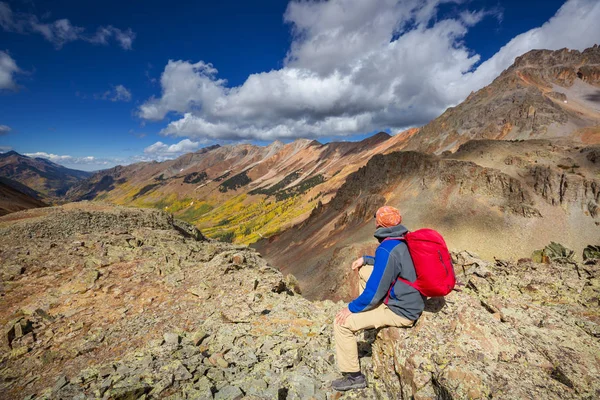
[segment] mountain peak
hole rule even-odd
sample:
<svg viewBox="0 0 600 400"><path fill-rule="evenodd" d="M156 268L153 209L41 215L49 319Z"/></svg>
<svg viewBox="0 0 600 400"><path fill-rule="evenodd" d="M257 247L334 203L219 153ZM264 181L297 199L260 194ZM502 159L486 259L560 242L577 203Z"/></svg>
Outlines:
<svg viewBox="0 0 600 400"><path fill-rule="evenodd" d="M363 145L372 146L378 144L387 140L392 136L387 133L382 131L374 135L362 140L360 143Z"/></svg>
<svg viewBox="0 0 600 400"><path fill-rule="evenodd" d="M585 144L597 144L600 140L599 133L587 133L581 129L596 126L600 115L596 100L600 78L600 47L595 46L582 51L565 49L555 50L533 50L519 57L489 85L469 95L467 99L455 107L449 108L439 117L427 124L412 138L405 149L441 154L445 151L454 151L462 144L473 139L507 140L540 139L558 137L569 138Z"/></svg>
<svg viewBox="0 0 600 400"><path fill-rule="evenodd" d="M284 146L284 144L283 142L279 140L275 140L266 147L273 148L280 148Z"/></svg>
<svg viewBox="0 0 600 400"><path fill-rule="evenodd" d="M4 153L0 153L0 157L8 157L12 156L27 157L20 154L13 150L11 150L9 151Z"/></svg>
<svg viewBox="0 0 600 400"><path fill-rule="evenodd" d="M564 48L557 50L540 50L538 49L530 51L516 58L513 64L513 67L519 67L536 66L545 68L557 65L561 65L578 64L582 63L582 56L586 56L584 62L587 64L596 64L600 63L600 48L596 45L586 49L582 53L581 51Z"/></svg>

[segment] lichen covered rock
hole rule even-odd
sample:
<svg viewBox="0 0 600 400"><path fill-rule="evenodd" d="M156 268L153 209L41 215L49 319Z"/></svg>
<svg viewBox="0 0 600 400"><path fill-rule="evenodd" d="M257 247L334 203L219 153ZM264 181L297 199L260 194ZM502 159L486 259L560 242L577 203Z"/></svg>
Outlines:
<svg viewBox="0 0 600 400"><path fill-rule="evenodd" d="M41 214L11 214L12 221L3 225L2 237L10 240L0 242L0 271L7 271L1 283L4 292L0 300L0 322L4 328L0 353L0 397L7 398L65 399L78 398L135 399L142 398L235 399L244 397L262 399L329 399L338 396L330 387L330 381L337 375L332 340L332 318L343 305L330 302L312 303L300 296L297 281L293 276L286 277L266 263L254 249L199 239L188 226L184 231L162 213L124 208L108 208L98 211L84 205L45 209ZM374 389L366 389L344 396L348 398L375 399ZM14 265L22 266L19 274L12 273Z"/></svg>

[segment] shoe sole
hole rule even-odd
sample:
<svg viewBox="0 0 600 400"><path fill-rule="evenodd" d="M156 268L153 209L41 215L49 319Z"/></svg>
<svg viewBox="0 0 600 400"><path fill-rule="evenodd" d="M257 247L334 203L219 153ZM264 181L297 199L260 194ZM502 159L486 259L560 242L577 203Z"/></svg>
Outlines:
<svg viewBox="0 0 600 400"><path fill-rule="evenodd" d="M339 391L346 391L356 389L360 389L368 387L365 381L364 383L358 384L353 385L344 387L333 387L334 390Z"/></svg>

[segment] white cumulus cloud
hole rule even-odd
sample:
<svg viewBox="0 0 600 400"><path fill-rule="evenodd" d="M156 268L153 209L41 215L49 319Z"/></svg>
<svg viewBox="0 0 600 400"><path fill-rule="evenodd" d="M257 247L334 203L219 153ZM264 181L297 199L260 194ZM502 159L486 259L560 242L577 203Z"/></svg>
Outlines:
<svg viewBox="0 0 600 400"><path fill-rule="evenodd" d="M251 74L241 86L230 87L214 66L206 61L170 60L160 78L161 97L152 97L139 107L137 115L146 120L161 120L171 113L180 116L160 132L165 135L210 139L263 139L349 135L390 128L394 130L421 125L438 116L448 107L458 104L471 92L488 84L514 61L515 57L535 48L557 49L564 47L583 49L592 45L600 38L600 3L596 0L570 0L544 25L517 36L488 60L479 65L480 57L464 45L464 37L470 28L487 17L503 18L496 10L471 10L464 1L436 0L332 0L326 1L291 1L283 18L292 26L293 41L281 69ZM453 17L439 18L438 5L452 1L460 11Z"/></svg>
<svg viewBox="0 0 600 400"><path fill-rule="evenodd" d="M130 50L136 35L131 29L123 30L110 26L102 26L98 28L95 34L87 34L83 27L75 26L67 19L59 19L49 23L43 22L35 15L29 13L13 12L9 4L0 1L0 25L5 31L23 34L35 33L40 34L57 48L61 48L65 43L81 40L93 43L107 45L110 39L114 39L123 49Z"/></svg>
<svg viewBox="0 0 600 400"><path fill-rule="evenodd" d="M194 142L188 139L184 139L178 143L170 145L165 144L159 141L145 148L143 153L147 156L139 159L140 161L159 160L161 161L178 157L184 154L198 150L201 144L200 141Z"/></svg>
<svg viewBox="0 0 600 400"><path fill-rule="evenodd" d="M5 135L11 132L12 129L9 126L5 125L0 125L0 136Z"/></svg>
<svg viewBox="0 0 600 400"><path fill-rule="evenodd" d="M109 165L111 162L111 160L105 159L100 159L93 156L75 157L68 155L58 155L50 153L44 152L35 152L33 153L25 153L26 156L33 158L43 158L62 165L66 164L73 165Z"/></svg>
<svg viewBox="0 0 600 400"><path fill-rule="evenodd" d="M12 57L5 52L0 51L0 90L17 90L17 85L14 80L14 74L21 72L15 61Z"/></svg>

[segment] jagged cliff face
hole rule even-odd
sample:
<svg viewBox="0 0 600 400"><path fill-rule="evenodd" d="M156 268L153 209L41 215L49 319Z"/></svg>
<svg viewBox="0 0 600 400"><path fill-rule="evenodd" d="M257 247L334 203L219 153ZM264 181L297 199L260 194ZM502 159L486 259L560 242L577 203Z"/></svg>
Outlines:
<svg viewBox="0 0 600 400"><path fill-rule="evenodd" d="M323 145L315 141L300 140L287 144L275 142L265 147L244 144L232 146L215 146L185 155L175 160L158 163L141 163L99 172L91 178L73 187L67 194L67 198L73 201L86 200L99 200L124 205L159 208L196 225L208 236L230 241L249 243L278 232L306 218L318 201L328 202L347 176L366 163L371 156L398 147L399 142L383 132L360 142L342 142Z"/></svg>
<svg viewBox="0 0 600 400"><path fill-rule="evenodd" d="M584 265L563 258L544 265L528 261L487 263L464 251L453 255L459 288L444 299L430 299L418 324L412 329L389 328L359 336L361 368L368 378L369 388L342 395L331 390L328 383L337 376L331 329L335 314L345 303L311 302L300 296L296 279L283 276L252 249L207 240L197 229L162 212L82 203L76 205L23 211L0 218L0 276L0 322L3 328L0 343L0 393L2 398L72 399L79 398L136 399L335 399L544 398L553 399L594 398L600 393L599 326L600 263L593 260Z"/></svg>
<svg viewBox="0 0 600 400"><path fill-rule="evenodd" d="M356 283L347 267L359 255L372 254L377 243L372 236L375 228L373 216L375 210L385 204L400 208L406 226L412 230L428 227L441 231L451 249L468 248L487 259L529 257L534 250L544 247L550 240L564 243L580 254L587 244L597 244L600 230L600 190L598 146L576 147L567 142L562 144L546 140L532 141L477 141L468 143L453 154L442 157L413 152L398 152L373 157L366 166L350 176L330 203L316 208L308 219L291 230L259 242L254 246L275 266L298 277L306 295L312 298L350 299L356 292Z"/></svg>
<svg viewBox="0 0 600 400"><path fill-rule="evenodd" d="M582 52L564 49L556 51L540 50L531 51L520 57L490 85L472 94L461 104L448 110L420 130L407 145L405 149L439 153L456 150L461 144L473 139L491 139L500 140L565 137L587 144L600 144L600 131L598 127L600 120L600 47L597 45Z"/></svg>

